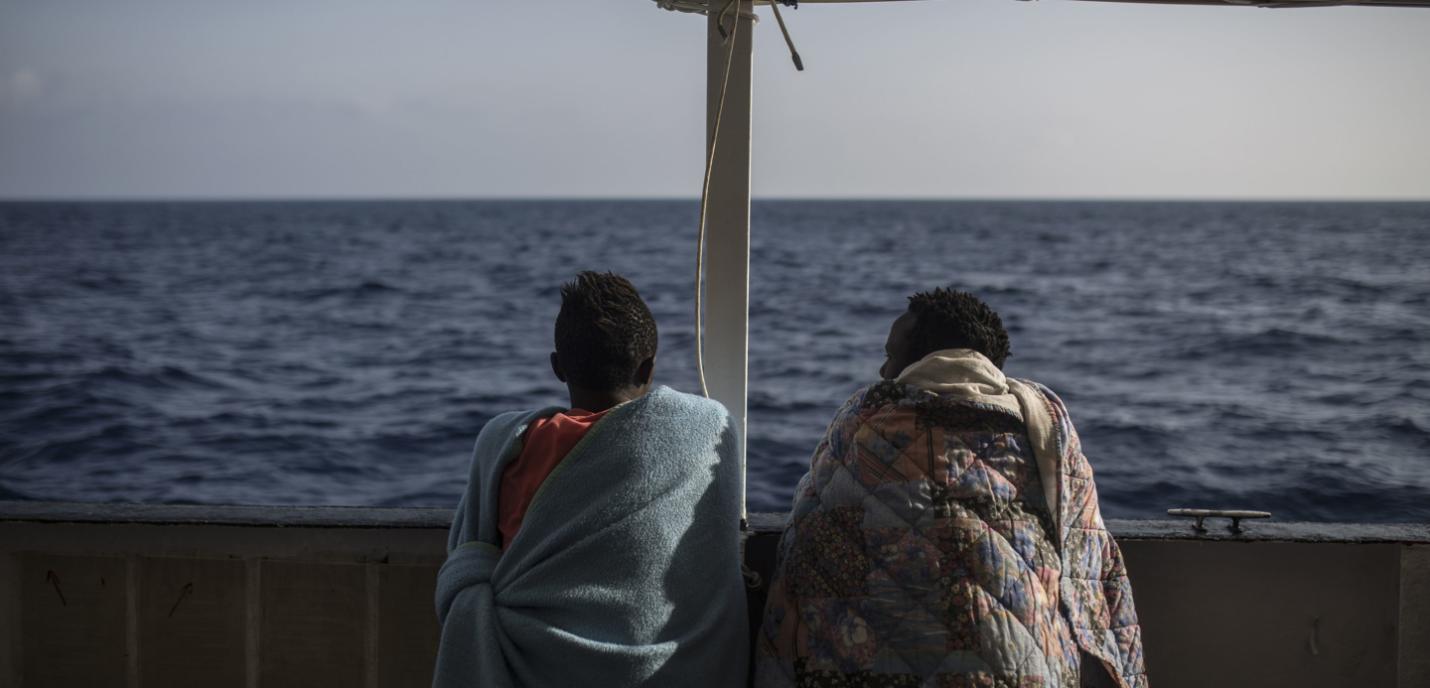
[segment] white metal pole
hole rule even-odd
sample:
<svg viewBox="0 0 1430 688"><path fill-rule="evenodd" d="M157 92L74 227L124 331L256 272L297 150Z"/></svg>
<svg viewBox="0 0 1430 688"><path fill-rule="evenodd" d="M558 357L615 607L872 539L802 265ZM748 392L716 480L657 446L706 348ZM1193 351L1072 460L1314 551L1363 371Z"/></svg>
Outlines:
<svg viewBox="0 0 1430 688"><path fill-rule="evenodd" d="M733 35L733 51L719 29L719 12L713 9L709 17L707 49L707 152L710 146L723 83L725 93L724 106L709 185L706 236L705 361L708 395L724 404L739 427L742 519L744 515L745 438L747 407L747 379L750 211L750 181L753 3L749 0L739 0L725 16L726 32ZM727 55L732 60L725 84ZM737 30L729 31L735 21L741 22Z"/></svg>

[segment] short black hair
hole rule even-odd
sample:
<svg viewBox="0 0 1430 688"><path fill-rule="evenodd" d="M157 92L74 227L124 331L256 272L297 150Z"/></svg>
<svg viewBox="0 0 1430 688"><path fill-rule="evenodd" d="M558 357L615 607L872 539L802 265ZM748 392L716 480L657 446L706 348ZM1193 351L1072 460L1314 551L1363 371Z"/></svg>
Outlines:
<svg viewBox="0 0 1430 688"><path fill-rule="evenodd" d="M1009 338L999 315L984 302L972 294L950 288L937 288L931 291L917 293L910 297L908 311L916 316L909 338L911 360L918 360L938 350L956 348L972 349L984 355L1001 369L1010 353Z"/></svg>
<svg viewBox="0 0 1430 688"><path fill-rule="evenodd" d="M651 312L632 284L625 278L610 272L602 273L584 271L561 287L562 304L555 325L555 349L568 381L591 390L610 391L638 384L634 377L641 362L656 355L657 346L657 327Z"/></svg>

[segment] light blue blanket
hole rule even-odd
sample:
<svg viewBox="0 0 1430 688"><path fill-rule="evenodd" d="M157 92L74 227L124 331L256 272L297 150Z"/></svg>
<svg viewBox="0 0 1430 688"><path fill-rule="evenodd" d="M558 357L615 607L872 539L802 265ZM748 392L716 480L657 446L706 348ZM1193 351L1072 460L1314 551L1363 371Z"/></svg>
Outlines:
<svg viewBox="0 0 1430 688"><path fill-rule="evenodd" d="M725 409L716 402L662 388L610 410L567 455L538 490L517 533L504 552L497 547L497 496L502 468L520 451L522 434L530 422L559 409L504 414L488 422L477 439L469 484L456 512L449 539L449 555L438 576L436 602L442 629L434 686L678 686L689 688L742 685L746 677L748 632L738 547L739 489L736 432Z"/></svg>

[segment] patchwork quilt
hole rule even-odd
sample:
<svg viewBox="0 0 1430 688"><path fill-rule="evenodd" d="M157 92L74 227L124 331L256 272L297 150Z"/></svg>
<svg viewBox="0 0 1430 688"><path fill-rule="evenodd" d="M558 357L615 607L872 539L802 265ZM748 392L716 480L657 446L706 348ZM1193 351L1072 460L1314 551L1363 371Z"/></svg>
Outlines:
<svg viewBox="0 0 1430 688"><path fill-rule="evenodd" d="M886 381L857 392L837 413L796 493L756 646L756 686L1078 686L1080 651L1098 659L1123 688L1147 687L1138 621L1121 552L1101 520L1091 471L1063 403L1046 387L1025 381L1042 395L1055 427L1059 461L1052 475L1041 475L1021 419L1004 409ZM1057 480L1057 490L1043 491L1044 480ZM1046 494L1057 495L1057 504L1048 504Z"/></svg>

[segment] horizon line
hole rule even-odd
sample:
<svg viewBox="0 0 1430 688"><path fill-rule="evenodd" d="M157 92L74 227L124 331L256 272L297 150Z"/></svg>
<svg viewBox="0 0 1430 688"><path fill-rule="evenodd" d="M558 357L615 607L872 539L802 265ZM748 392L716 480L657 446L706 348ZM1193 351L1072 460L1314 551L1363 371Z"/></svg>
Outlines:
<svg viewBox="0 0 1430 688"><path fill-rule="evenodd" d="M464 196L452 195L293 195L211 196L189 195L160 196L138 195L107 196L97 195L54 195L14 196L0 195L0 203L344 203L434 202L440 203L481 202L680 202L699 203L699 196L651 195L549 195ZM1124 196L1025 196L1003 195L975 196L858 196L778 196L753 196L751 202L929 202L1029 202L1150 203L1430 203L1430 196L1415 197L1395 196Z"/></svg>

